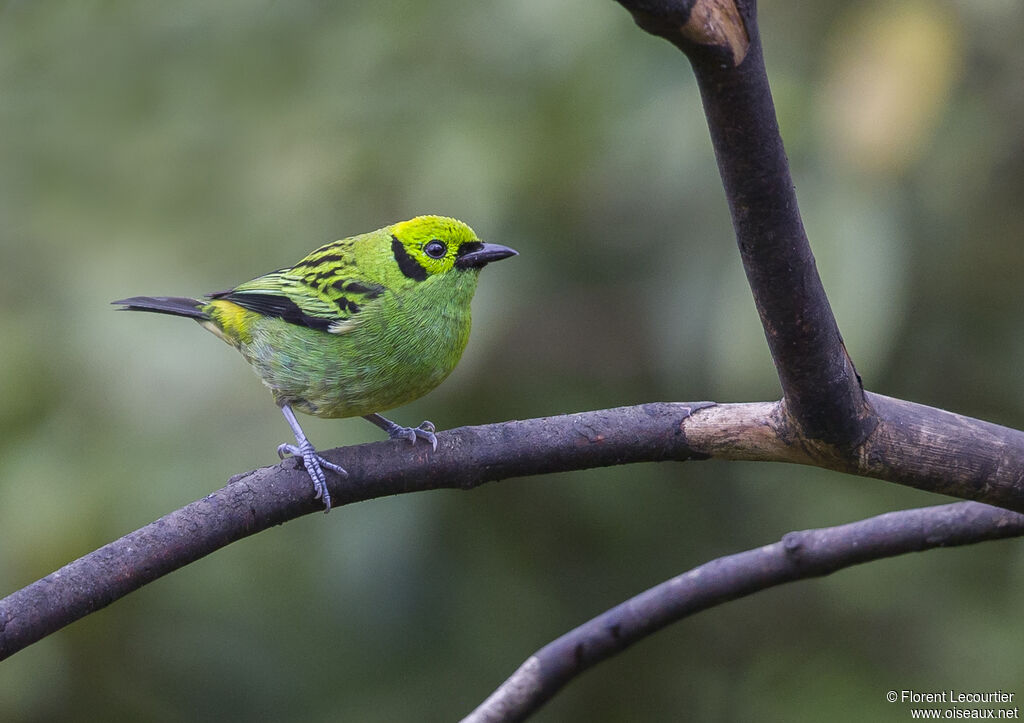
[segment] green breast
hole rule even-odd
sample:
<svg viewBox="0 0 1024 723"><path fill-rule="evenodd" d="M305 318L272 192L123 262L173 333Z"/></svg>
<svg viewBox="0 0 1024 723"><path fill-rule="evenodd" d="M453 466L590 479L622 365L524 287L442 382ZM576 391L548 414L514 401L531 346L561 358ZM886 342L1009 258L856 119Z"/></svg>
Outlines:
<svg viewBox="0 0 1024 723"><path fill-rule="evenodd" d="M357 313L353 327L343 333L329 333L263 316L251 326L251 340L238 347L281 404L288 404L311 415L330 418L355 416L379 412L410 402L435 388L454 369L468 340L471 325L470 304L476 285L477 271L465 271L430 278L399 293L388 291Z"/></svg>

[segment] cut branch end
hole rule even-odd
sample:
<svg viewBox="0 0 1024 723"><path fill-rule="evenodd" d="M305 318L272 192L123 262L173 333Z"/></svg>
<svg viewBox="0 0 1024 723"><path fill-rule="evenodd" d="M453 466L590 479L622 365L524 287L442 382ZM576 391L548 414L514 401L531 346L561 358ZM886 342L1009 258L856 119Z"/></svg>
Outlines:
<svg viewBox="0 0 1024 723"><path fill-rule="evenodd" d="M742 15L734 0L681 0L665 3L653 3L640 0L619 0L621 4L629 10L638 26L652 34L665 38L687 53L698 48L715 48L728 52L734 66L740 65L746 57L750 44L750 35Z"/></svg>

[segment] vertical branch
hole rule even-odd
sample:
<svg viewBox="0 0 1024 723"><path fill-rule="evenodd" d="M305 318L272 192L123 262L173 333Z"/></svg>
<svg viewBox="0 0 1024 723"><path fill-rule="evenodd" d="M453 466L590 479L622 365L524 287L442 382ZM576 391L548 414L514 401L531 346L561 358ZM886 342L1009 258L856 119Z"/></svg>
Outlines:
<svg viewBox="0 0 1024 723"><path fill-rule="evenodd" d="M832 313L804 230L777 121L764 64L753 0L619 0L644 30L667 39L687 54L697 79L744 267L778 373L794 432L825 454L849 454L874 428L873 415Z"/></svg>

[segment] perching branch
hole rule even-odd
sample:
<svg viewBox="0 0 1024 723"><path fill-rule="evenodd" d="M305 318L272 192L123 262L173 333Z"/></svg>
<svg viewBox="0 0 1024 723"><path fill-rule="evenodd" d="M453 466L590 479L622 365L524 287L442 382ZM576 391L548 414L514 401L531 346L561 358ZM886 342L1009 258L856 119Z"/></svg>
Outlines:
<svg viewBox="0 0 1024 723"><path fill-rule="evenodd" d="M329 450L324 456L350 471L347 479L330 478L329 487L336 506L394 494L440 488L470 489L486 482L520 476L641 462L723 459L791 462L828 466L794 443L782 403L715 404L699 403L658 403L451 430L440 435L437 452L399 442L384 442ZM311 495L309 476L292 460L235 477L225 487L75 561L0 601L0 659L158 578L235 541L320 508ZM1024 488L1019 477L1024 465L1024 433L924 406L870 395L874 407L888 414L868 441L862 464L853 468L832 468L968 498L986 500L1024 512Z"/></svg>
<svg viewBox="0 0 1024 723"><path fill-rule="evenodd" d="M912 552L1024 535L1024 515L981 504L968 502L889 513L841 526L788 533L780 542L711 561L656 586L608 610L543 647L524 662L490 697L464 719L464 723L491 723L522 720L544 704L572 680L591 667L674 622L714 606L772 587L797 580L822 576L856 564Z"/></svg>
<svg viewBox="0 0 1024 723"><path fill-rule="evenodd" d="M683 460L697 455L687 445L679 425L694 410L711 403L656 404L477 427L465 427L439 434L436 453L424 444L413 447L402 441L373 443L321 452L325 457L342 465L350 474L345 480L329 474L328 484L335 507L382 496L438 488L472 488L485 482L517 476L642 461ZM232 479L225 487L85 556L0 601L0 660L41 638L160 577L237 540L305 514L323 510L313 496L308 474L292 458L276 466L258 469Z"/></svg>

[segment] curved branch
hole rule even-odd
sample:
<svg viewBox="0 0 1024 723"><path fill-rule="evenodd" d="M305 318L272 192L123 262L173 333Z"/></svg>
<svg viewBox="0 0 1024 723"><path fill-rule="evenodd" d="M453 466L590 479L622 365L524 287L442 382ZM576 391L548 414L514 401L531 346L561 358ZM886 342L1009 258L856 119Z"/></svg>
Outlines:
<svg viewBox="0 0 1024 723"><path fill-rule="evenodd" d="M881 421L856 465L827 457L816 459L795 441L781 401L718 405L711 402L649 404L458 429L439 434L437 452L392 441L331 450L323 454L351 472L346 480L328 480L336 506L387 495L440 488L470 489L486 482L519 476L640 462L718 458L802 463L870 476L1024 511L1024 433L912 403L870 395ZM308 476L292 459L275 466L258 469L232 479L225 487L75 561L0 601L0 660L81 617L178 568L246 536L320 509L310 492Z"/></svg>
<svg viewBox="0 0 1024 723"><path fill-rule="evenodd" d="M984 541L1024 535L1024 515L981 504L969 502L889 513L841 526L790 533L774 544L713 560L654 587L601 614L540 649L463 721L473 723L523 720L584 671L672 623L706 609L778 585L800 579L823 576L859 563L939 547L966 545Z"/></svg>

